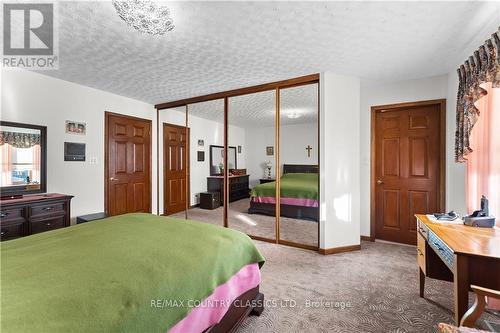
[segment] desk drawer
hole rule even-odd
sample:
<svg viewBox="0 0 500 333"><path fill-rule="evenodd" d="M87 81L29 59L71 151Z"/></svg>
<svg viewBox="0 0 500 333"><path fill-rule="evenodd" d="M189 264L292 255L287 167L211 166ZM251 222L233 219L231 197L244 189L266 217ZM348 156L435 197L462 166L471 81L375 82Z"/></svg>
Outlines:
<svg viewBox="0 0 500 333"><path fill-rule="evenodd" d="M431 231L429 229L428 233L429 239L428 237L428 242L430 246L443 261L450 270L453 271L454 261L454 252L438 237Z"/></svg>
<svg viewBox="0 0 500 333"><path fill-rule="evenodd" d="M422 271L426 274L426 255L425 248L426 241L424 237L418 232L417 233L417 258L418 264Z"/></svg>
<svg viewBox="0 0 500 333"><path fill-rule="evenodd" d="M429 239L428 238L428 227L422 222L417 218L417 228L418 232L422 235L425 240Z"/></svg>

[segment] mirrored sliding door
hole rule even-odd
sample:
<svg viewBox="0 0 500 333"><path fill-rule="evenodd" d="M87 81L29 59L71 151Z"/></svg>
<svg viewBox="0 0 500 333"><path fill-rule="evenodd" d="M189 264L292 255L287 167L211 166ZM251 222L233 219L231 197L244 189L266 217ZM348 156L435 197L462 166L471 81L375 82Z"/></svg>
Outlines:
<svg viewBox="0 0 500 333"><path fill-rule="evenodd" d="M304 248L317 249L319 238L319 75L315 74L308 76L215 94L166 103L159 105L159 169L159 213L232 228L243 232L258 239ZM173 106L180 106L168 109L160 108Z"/></svg>
<svg viewBox="0 0 500 333"><path fill-rule="evenodd" d="M159 113L159 126L158 130L159 136L159 184L159 208L160 214L178 217L185 218L187 206L187 188L189 152L188 148L189 144L189 131L186 127L186 106L161 110Z"/></svg>
<svg viewBox="0 0 500 333"><path fill-rule="evenodd" d="M275 164L276 112L275 108L276 102L276 95L275 90L260 92L228 98L228 160L230 176L228 189L229 195L228 223L230 227L252 236L269 240L276 240L275 198L276 190L275 175L276 171Z"/></svg>
<svg viewBox="0 0 500 333"><path fill-rule="evenodd" d="M309 84L293 87L280 89L280 139L279 154L280 166L279 170L280 180L280 230L279 237L281 242L290 242L313 247L318 246L319 222L319 184L318 153L319 149L318 128L318 84Z"/></svg>
<svg viewBox="0 0 500 333"><path fill-rule="evenodd" d="M190 136L189 185L189 203L188 218L192 220L223 226L224 176L224 99L219 99L210 101L191 104L187 105L188 115L188 125Z"/></svg>

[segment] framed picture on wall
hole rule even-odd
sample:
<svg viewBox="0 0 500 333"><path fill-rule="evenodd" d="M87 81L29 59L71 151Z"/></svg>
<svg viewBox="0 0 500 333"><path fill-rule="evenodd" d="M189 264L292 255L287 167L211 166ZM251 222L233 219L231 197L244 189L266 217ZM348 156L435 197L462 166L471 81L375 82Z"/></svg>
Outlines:
<svg viewBox="0 0 500 333"><path fill-rule="evenodd" d="M272 146L267 146L266 149L266 155L270 156L274 155L274 147Z"/></svg>
<svg viewBox="0 0 500 333"><path fill-rule="evenodd" d="M197 154L197 161L202 162L205 160L205 152L203 151L198 151Z"/></svg>
<svg viewBox="0 0 500 333"><path fill-rule="evenodd" d="M66 133L71 134L86 135L86 123L84 122L78 122L74 121L66 120L66 126L65 124Z"/></svg>

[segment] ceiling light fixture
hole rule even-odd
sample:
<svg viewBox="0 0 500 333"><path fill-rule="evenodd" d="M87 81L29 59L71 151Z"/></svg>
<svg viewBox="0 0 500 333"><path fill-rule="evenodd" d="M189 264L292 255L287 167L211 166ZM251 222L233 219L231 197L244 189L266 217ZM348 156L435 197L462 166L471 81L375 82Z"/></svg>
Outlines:
<svg viewBox="0 0 500 333"><path fill-rule="evenodd" d="M113 0L112 2L118 14L128 25L141 32L153 35L162 35L174 29L173 19L170 16L170 11L168 7L164 6L160 6L151 0Z"/></svg>

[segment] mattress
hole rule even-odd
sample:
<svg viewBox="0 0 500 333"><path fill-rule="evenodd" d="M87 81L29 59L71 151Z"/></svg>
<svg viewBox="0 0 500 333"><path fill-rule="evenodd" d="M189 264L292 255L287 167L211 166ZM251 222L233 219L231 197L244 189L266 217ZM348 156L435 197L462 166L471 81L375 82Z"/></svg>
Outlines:
<svg viewBox="0 0 500 333"><path fill-rule="evenodd" d="M198 314L197 305L211 297L229 300L240 290L251 289L261 278L254 271L263 264L264 260L249 237L242 233L229 229L194 221L176 219L138 213L118 216L34 235L1 243L1 305L2 311L1 332L167 332L185 319ZM209 308L207 314L199 318L211 326L227 308ZM175 302L165 306L156 306L166 301Z"/></svg>
<svg viewBox="0 0 500 333"><path fill-rule="evenodd" d="M280 180L280 200L281 204L306 207L319 207L318 198L318 173L289 173L283 175ZM275 193L276 191L276 182L268 182L254 187L251 192L251 198L252 202L274 204L276 203Z"/></svg>

